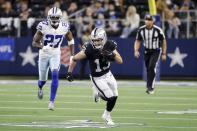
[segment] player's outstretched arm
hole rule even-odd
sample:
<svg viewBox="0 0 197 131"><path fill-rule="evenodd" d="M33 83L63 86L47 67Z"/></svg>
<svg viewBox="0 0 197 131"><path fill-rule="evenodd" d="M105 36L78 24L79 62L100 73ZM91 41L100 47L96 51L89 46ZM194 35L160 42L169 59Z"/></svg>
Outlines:
<svg viewBox="0 0 197 131"><path fill-rule="evenodd" d="M122 64L123 62L122 58L116 49L112 52L115 54L114 60L115 58L115 60L118 64Z"/></svg>
<svg viewBox="0 0 197 131"><path fill-rule="evenodd" d="M34 36L33 38L32 45L34 47L40 48L40 50L43 46L43 44L41 42L43 35L40 31L37 31Z"/></svg>
<svg viewBox="0 0 197 131"><path fill-rule="evenodd" d="M83 50L81 51L74 56L72 58L70 62L70 63L67 73L67 77L66 77L68 81L71 81L69 82L73 81L72 73L76 65L78 60L82 60L82 59L86 58L86 56Z"/></svg>

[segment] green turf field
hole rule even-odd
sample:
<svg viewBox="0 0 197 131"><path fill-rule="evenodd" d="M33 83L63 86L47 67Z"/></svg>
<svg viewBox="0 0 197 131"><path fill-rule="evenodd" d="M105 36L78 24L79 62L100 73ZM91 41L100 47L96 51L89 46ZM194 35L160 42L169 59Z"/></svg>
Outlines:
<svg viewBox="0 0 197 131"><path fill-rule="evenodd" d="M93 103L91 85L90 81L74 81L72 84L61 80L56 99L55 111L50 111L47 109L49 96L49 87L50 82L44 87L44 96L43 100L37 100L37 86L36 81L6 81L2 80L0 86L0 131L10 131L8 130L19 131L23 130L26 131L35 131L42 130L51 131L55 130L84 131L99 131L103 130L124 131L197 131L197 83L193 82L193 84L181 83L180 84L168 83L159 84L154 95L149 95L145 94L145 90L144 83L140 82L118 81L119 85L119 98L112 114L112 117L117 126L109 127L105 125L101 118L105 106L105 102Z"/></svg>

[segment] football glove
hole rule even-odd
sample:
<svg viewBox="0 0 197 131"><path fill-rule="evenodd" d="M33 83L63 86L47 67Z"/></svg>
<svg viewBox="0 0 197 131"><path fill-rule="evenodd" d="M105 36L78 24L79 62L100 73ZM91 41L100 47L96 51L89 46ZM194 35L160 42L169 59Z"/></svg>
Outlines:
<svg viewBox="0 0 197 131"><path fill-rule="evenodd" d="M104 45L102 50L105 51L106 51L106 50L111 52L115 50L117 46L115 42L111 41L107 41Z"/></svg>
<svg viewBox="0 0 197 131"><path fill-rule="evenodd" d="M68 72L66 77L69 82L72 82L73 80L73 76L71 72Z"/></svg>
<svg viewBox="0 0 197 131"><path fill-rule="evenodd" d="M109 61L114 61L115 59L115 53L114 53L111 51L104 50L106 51L102 51L102 54L105 59Z"/></svg>

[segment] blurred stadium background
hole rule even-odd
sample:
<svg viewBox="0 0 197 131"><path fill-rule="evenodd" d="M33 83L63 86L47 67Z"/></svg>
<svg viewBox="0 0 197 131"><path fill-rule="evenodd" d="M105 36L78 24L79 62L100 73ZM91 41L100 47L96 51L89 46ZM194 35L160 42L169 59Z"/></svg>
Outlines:
<svg viewBox="0 0 197 131"><path fill-rule="evenodd" d="M156 6L155 19L157 25L161 26L165 33L167 40L168 47L167 54L167 62L159 64L157 75L161 77L161 80L166 80L157 83L156 95L152 96L145 95L145 82L141 81L144 75L143 57L136 61L133 56L133 46L137 29L140 25L144 24L144 15L150 12L149 2L154 0L0 0L0 101L0 130L60 130L60 128L68 128L71 126L78 126L79 130L100 130L98 128L107 128L99 118L103 110L104 103L95 105L92 101L91 96L91 85L88 76L88 66L86 66L84 77L80 75L80 64L77 65L74 74L76 81L68 83L65 79L70 54L66 53L67 48L62 46L62 64L60 72L61 81L60 82L60 88L57 95L57 102L56 111L52 112L47 111L47 106L49 90L49 84L45 89L45 97L43 101L37 101L37 84L38 72L37 70L38 50L31 46L32 38L36 30L36 26L41 20L46 19L48 10L54 6L61 8L63 12L63 19L69 21L71 26L71 31L74 35L76 46L76 52L79 52L79 45L88 40L88 36L90 32L95 26L104 27L110 39L114 39L118 44L118 49L123 58L124 64L120 65L112 64L112 71L117 79L118 78L120 97L113 115L115 122L118 123L118 127L112 129L116 131L125 130L131 130L162 131L170 130L174 131L178 130L197 131L197 107L196 90L197 84L196 80L197 76L197 9L197 3L193 0L155 0ZM94 122L86 122L90 119ZM68 43L64 41L64 46ZM72 121L74 120L83 120L81 121ZM91 126L88 128L80 128Z"/></svg>

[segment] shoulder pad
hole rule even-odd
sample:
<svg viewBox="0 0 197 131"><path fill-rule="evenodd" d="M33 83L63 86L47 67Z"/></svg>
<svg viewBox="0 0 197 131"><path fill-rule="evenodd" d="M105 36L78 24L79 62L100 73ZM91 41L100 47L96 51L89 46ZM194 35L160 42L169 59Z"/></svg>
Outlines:
<svg viewBox="0 0 197 131"><path fill-rule="evenodd" d="M117 47L117 43L113 40L111 40L111 44L112 44L116 47Z"/></svg>
<svg viewBox="0 0 197 131"><path fill-rule="evenodd" d="M85 49L90 48L92 48L92 44L88 43L90 42L85 42L83 45L84 50Z"/></svg>
<svg viewBox="0 0 197 131"><path fill-rule="evenodd" d="M43 32L43 31L46 27L47 26L49 25L48 21L44 20L46 21L43 21L39 22L39 23L36 28L38 30L42 32Z"/></svg>
<svg viewBox="0 0 197 131"><path fill-rule="evenodd" d="M63 30L68 30L66 31L70 30L70 23L68 22L62 21L62 24Z"/></svg>

